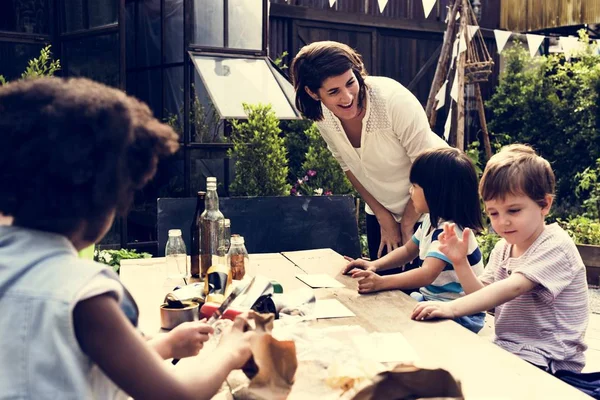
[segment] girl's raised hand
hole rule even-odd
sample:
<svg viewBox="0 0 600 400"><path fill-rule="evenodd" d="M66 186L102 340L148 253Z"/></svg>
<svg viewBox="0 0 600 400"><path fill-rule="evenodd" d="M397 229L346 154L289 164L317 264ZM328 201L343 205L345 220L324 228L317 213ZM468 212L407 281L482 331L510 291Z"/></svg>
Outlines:
<svg viewBox="0 0 600 400"><path fill-rule="evenodd" d="M364 294L378 291L382 289L383 278L371 270L367 270L363 271L361 270L357 270L352 273L352 278L358 279L358 291L360 294Z"/></svg>
<svg viewBox="0 0 600 400"><path fill-rule="evenodd" d="M449 302L424 301L417 304L412 313L411 318L414 320L426 320L435 318L454 319L455 315L451 307Z"/></svg>
<svg viewBox="0 0 600 400"><path fill-rule="evenodd" d="M455 265L465 259L468 253L469 238L471 230L468 228L463 229L462 239L456 235L455 224L445 222L443 228L443 232L438 237L440 244L439 250L451 260Z"/></svg>

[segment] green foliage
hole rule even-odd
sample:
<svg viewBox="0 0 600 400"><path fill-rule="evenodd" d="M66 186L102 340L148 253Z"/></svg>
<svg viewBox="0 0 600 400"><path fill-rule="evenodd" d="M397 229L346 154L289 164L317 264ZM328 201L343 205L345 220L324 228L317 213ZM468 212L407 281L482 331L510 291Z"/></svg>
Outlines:
<svg viewBox="0 0 600 400"><path fill-rule="evenodd" d="M139 253L135 250L119 249L121 250L98 250L97 248L94 252L94 261L102 263L112 267L115 272L118 272L120 268L120 263L122 259L138 259L149 258L153 256L145 252Z"/></svg>
<svg viewBox="0 0 600 400"><path fill-rule="evenodd" d="M360 244L361 250L361 257L365 258L369 258L369 252L367 236L366 234L361 234L359 237Z"/></svg>
<svg viewBox="0 0 600 400"><path fill-rule="evenodd" d="M60 60L53 60L51 50L51 45L48 45L40 51L40 56L29 61L25 71L21 74L21 79L39 78L45 76L53 76L57 71L61 69ZM7 81L3 75L0 75L0 86L6 84Z"/></svg>
<svg viewBox="0 0 600 400"><path fill-rule="evenodd" d="M479 148L479 141L472 141L468 146L465 152L468 157L470 158L474 165L478 178L481 178L482 174L481 160L481 156Z"/></svg>
<svg viewBox="0 0 600 400"><path fill-rule="evenodd" d="M7 83L7 82L3 75L0 75L0 86L1 86Z"/></svg>
<svg viewBox="0 0 600 400"><path fill-rule="evenodd" d="M288 56L288 52L286 51L282 52L277 58L273 60L273 62L279 69L284 70L288 68L288 67L284 62L284 58Z"/></svg>
<svg viewBox="0 0 600 400"><path fill-rule="evenodd" d="M588 167L583 171L575 175L575 179L577 180L576 195L580 200L584 196L583 207L585 211L584 216L594 219L600 218L600 158L596 160L596 167Z"/></svg>
<svg viewBox="0 0 600 400"><path fill-rule="evenodd" d="M484 265L487 265L491 252L495 246L497 242L502 238L495 233L491 232L486 227L481 233L476 236L480 251L481 251Z"/></svg>
<svg viewBox="0 0 600 400"><path fill-rule="evenodd" d="M559 215L572 210L577 203L575 193L577 184L575 174L594 164L600 153L600 119L599 115L600 97L600 58L589 45L569 62L561 55L554 55L531 58L526 50L520 46L516 46L503 52L506 57L506 67L494 94L486 105L493 115L488 124L490 129L502 144L517 142L530 144L545 158L551 163L557 178L557 201L555 212ZM587 44L588 38L582 34L581 40Z"/></svg>
<svg viewBox="0 0 600 400"><path fill-rule="evenodd" d="M288 153L289 168L288 179L291 182L295 182L297 176L302 176L305 172L302 167L309 145L309 139L305 133L311 126L313 122L304 119L300 120L280 121L280 128L285 139L285 143Z"/></svg>
<svg viewBox="0 0 600 400"><path fill-rule="evenodd" d="M309 129L304 131L309 143L305 160L302 164L302 170L305 171L313 170L317 172L316 176L312 178L313 185L321 188L325 191L329 191L335 194L355 194L355 191L340 166L327 147L326 143L318 131L316 124L312 124Z"/></svg>
<svg viewBox="0 0 600 400"><path fill-rule="evenodd" d="M600 245L600 223L592 220L584 216L577 216L567 220L557 219L557 223L564 229L577 244Z"/></svg>
<svg viewBox="0 0 600 400"><path fill-rule="evenodd" d="M287 183L288 167L287 151L285 147L285 140L280 135L279 121L269 105L250 105L243 103L244 110L248 116L248 122L232 121L232 137L233 148L228 151L228 155L235 160L236 176L230 187L231 194L238 196L264 196L287 195L291 186Z"/></svg>
<svg viewBox="0 0 600 400"><path fill-rule="evenodd" d="M199 143L218 143L223 141L220 135L220 129L223 123L214 105L210 102L205 106L196 95L189 111L190 121L194 134L192 141ZM183 105L179 110L179 114L169 114L163 121L172 127L174 131L178 133L181 137L183 133L183 121L181 121L179 115L183 115Z"/></svg>

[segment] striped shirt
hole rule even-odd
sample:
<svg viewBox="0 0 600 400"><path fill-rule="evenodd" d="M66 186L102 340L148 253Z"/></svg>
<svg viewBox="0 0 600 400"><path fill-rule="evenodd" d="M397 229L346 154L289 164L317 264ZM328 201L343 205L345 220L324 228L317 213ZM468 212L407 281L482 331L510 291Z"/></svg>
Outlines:
<svg viewBox="0 0 600 400"><path fill-rule="evenodd" d="M511 246L504 240L498 242L491 254L489 263L480 279L483 283L488 284L508 278L514 272L520 273L530 280L538 284L533 290L495 308L495 336L494 341L497 345L529 362L541 366L548 366L552 372L559 370L581 371L585 364L584 352L587 348L584 338L588 322L588 294L585 268L575 244L565 231L556 224L547 226L526 252L517 258L510 258Z"/></svg>
<svg viewBox="0 0 600 400"><path fill-rule="evenodd" d="M431 224L429 215L425 214L421 224L411 239L419 246L419 257L421 266L427 257L433 257L445 261L446 265L444 269L430 285L420 288L421 293L427 301L449 301L464 296L464 292L454 269L451 261L439 250L440 244L438 237L443 231L443 225L446 221L441 221L435 229L431 229ZM469 238L468 254L467 258L476 275L480 275L483 271L483 265L482 256L475 237L472 231ZM458 237L462 237L462 229L456 226L456 233Z"/></svg>

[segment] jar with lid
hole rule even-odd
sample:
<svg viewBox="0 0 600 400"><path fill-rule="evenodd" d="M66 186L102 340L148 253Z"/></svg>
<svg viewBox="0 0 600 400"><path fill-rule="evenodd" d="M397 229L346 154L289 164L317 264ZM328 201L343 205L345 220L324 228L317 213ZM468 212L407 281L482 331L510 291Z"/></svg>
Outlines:
<svg viewBox="0 0 600 400"><path fill-rule="evenodd" d="M241 280L245 275L246 269L249 264L249 256L244 244L244 238L236 233L231 236L231 245L229 251L227 255L227 264L231 270L232 278L236 280Z"/></svg>

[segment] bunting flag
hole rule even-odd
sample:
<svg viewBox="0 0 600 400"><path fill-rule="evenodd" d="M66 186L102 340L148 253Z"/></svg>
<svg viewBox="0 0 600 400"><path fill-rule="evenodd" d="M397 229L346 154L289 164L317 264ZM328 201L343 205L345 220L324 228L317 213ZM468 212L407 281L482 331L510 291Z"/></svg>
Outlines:
<svg viewBox="0 0 600 400"><path fill-rule="evenodd" d="M446 91L448 80L446 80L434 98L438 101L437 102L436 110L438 110L444 106L445 104Z"/></svg>
<svg viewBox="0 0 600 400"><path fill-rule="evenodd" d="M531 58L532 57L534 57L538 51L540 46L545 38L545 36L541 35L530 34L526 34L528 44Z"/></svg>
<svg viewBox="0 0 600 400"><path fill-rule="evenodd" d="M459 54L467 50L467 41L466 43L464 32L461 31L459 34Z"/></svg>
<svg viewBox="0 0 600 400"><path fill-rule="evenodd" d="M507 31L494 29L494 34L496 41L498 54L500 54L505 46L512 33L511 31Z"/></svg>
<svg viewBox="0 0 600 400"><path fill-rule="evenodd" d="M479 26L477 25L467 25L467 29L468 41L471 41L474 36L479 29Z"/></svg>
<svg viewBox="0 0 600 400"><path fill-rule="evenodd" d="M380 13L384 13L383 12L388 2L388 0L378 0L378 2Z"/></svg>
<svg viewBox="0 0 600 400"><path fill-rule="evenodd" d="M454 43L453 48L451 59L451 63L449 69L451 70L453 66L456 59L458 53L459 39L457 38Z"/></svg>
<svg viewBox="0 0 600 400"><path fill-rule="evenodd" d="M458 89L459 91L458 84L458 68L456 68L452 86L450 93L450 97L456 102L458 102Z"/></svg>
<svg viewBox="0 0 600 400"><path fill-rule="evenodd" d="M435 5L437 0L422 0L423 7L425 16L427 19L430 14L434 5Z"/></svg>
<svg viewBox="0 0 600 400"><path fill-rule="evenodd" d="M567 60L571 60L570 59L574 52L576 52L578 48L578 39L575 37L560 37L559 42L560 45L564 53Z"/></svg>
<svg viewBox="0 0 600 400"><path fill-rule="evenodd" d="M337 0L329 0L329 6L332 7L335 5L336 1Z"/></svg>
<svg viewBox="0 0 600 400"><path fill-rule="evenodd" d="M449 110L448 114L444 127L444 137L447 142L449 139L450 132L451 128L452 110L452 105Z"/></svg>

